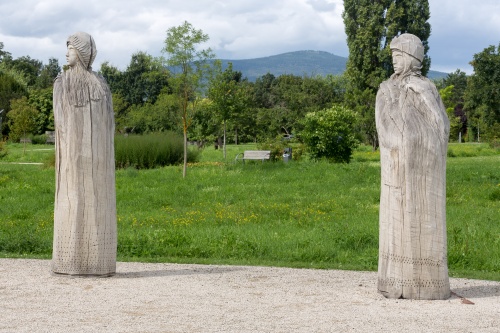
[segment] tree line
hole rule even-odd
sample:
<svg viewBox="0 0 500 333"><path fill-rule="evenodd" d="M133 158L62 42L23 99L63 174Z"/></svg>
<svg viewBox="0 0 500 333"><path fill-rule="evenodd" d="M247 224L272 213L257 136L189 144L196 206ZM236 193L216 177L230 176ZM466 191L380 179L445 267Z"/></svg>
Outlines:
<svg viewBox="0 0 500 333"><path fill-rule="evenodd" d="M138 134L171 131L184 135L185 142L194 141L201 145L209 143L224 147L225 143L260 142L285 135L301 137L301 133L310 128L306 115L312 113L320 113L338 106L351 110L355 116L351 121L357 141L372 145L375 150L378 145L374 119L374 101L379 84L393 73L389 44L394 36L406 32L415 34L423 41L426 53L422 70L424 76L430 67L431 60L427 55L430 32L428 1L359 1L345 0L343 16L349 50L347 69L343 75L307 76L266 74L251 82L229 64L225 69L210 49L199 50L199 46L208 40L208 36L188 23L168 29L162 50L163 57L154 57L142 51L133 54L127 67L123 71L105 61L97 71L107 80L112 92L117 132ZM446 107L451 124L450 141L496 141L500 132L500 46L487 46L483 51L474 55L471 63L475 72L469 76L459 70L440 80L435 81ZM0 107L1 131L4 138L15 141L28 134L39 135L54 128L52 108L52 82L61 69L57 59L49 59L47 65L26 55L15 60L0 41Z"/></svg>

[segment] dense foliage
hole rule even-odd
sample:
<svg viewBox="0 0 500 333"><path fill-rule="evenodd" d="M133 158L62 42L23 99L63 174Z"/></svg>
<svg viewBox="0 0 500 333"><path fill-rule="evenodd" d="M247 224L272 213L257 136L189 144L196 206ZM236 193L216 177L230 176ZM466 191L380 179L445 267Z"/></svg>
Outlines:
<svg viewBox="0 0 500 333"><path fill-rule="evenodd" d="M28 103L28 99L24 96L22 98L11 101L11 110L9 114L10 136L11 140L15 141L19 141L22 137L26 137L30 133L34 132L36 125L35 121L37 117L37 110L32 106Z"/></svg>
<svg viewBox="0 0 500 333"><path fill-rule="evenodd" d="M307 113L304 119L304 128L301 132L301 136L308 148L313 158L318 159L325 158L332 161L337 162L349 163L353 151L358 145L354 129L356 121L356 116L354 112L344 106L335 105L332 108L316 112Z"/></svg>
<svg viewBox="0 0 500 333"><path fill-rule="evenodd" d="M464 96L467 85L467 78L466 73L460 70L456 70L455 72L448 74L446 78L437 81L436 85L439 90L442 99L447 111L448 116L450 120L450 140L455 140L465 141L468 127L467 116L464 107Z"/></svg>
<svg viewBox="0 0 500 333"><path fill-rule="evenodd" d="M388 1L345 1L344 21L350 53L345 74L316 76L283 74L276 77L274 69L250 82L244 73L234 70L226 60L214 61L211 49L199 50L209 37L188 23L168 29L163 50L164 58L157 58L139 50L133 54L127 67L123 71L104 60L99 71L111 87L117 132L121 134L144 134L171 131L184 135L187 149L187 142L194 142L201 147L208 145L223 147L226 143L273 142L278 137L298 135L304 128L306 114L328 109L337 104L344 105L355 112L357 121L354 132L358 140L376 149L378 145L374 117L375 94L381 81L387 78L393 71L388 45L393 36L405 32L413 33L420 37L427 53L430 30L428 1ZM473 57L474 74L470 76L459 70L436 82L446 106L451 124L450 141L486 141L498 145L500 131L498 93L500 83L498 47L490 46ZM30 107L37 109L33 114L35 124L26 135L34 138L54 129L52 102L52 81L61 69L56 59L49 59L47 64L27 56L14 59L0 41L0 112L2 139L18 140L20 136L15 124L16 112L12 113L12 101L25 97ZM426 55L423 72L427 72L430 60Z"/></svg>
<svg viewBox="0 0 500 333"><path fill-rule="evenodd" d="M389 77L393 72L392 60L389 45L393 38L402 33L412 33L420 38L425 48L425 55L422 72L425 76L430 66L430 59L427 55L428 47L428 39L430 35L430 26L428 22L430 16L428 0L385 0L381 1L357 0L345 0L343 17L349 53L346 71L347 80L346 103L361 116L359 131L363 136L365 141L370 142L375 149L378 145L378 139L376 131L374 111L376 93L381 82Z"/></svg>
<svg viewBox="0 0 500 333"><path fill-rule="evenodd" d="M492 141L500 139L500 43L498 47L492 46L485 48L482 52L475 54L471 63L474 69L474 74L469 77L465 93L465 107L469 111L469 129L473 131L473 135L479 140L481 130L484 139Z"/></svg>
<svg viewBox="0 0 500 333"><path fill-rule="evenodd" d="M50 58L48 64L45 65L40 61L25 55L14 60L9 52L3 50L4 45L0 41L0 112L0 136L0 140L5 135L14 141L19 139L21 135L26 136L33 134L42 134L47 130L53 130L52 89L52 83L61 70L57 60L58 59ZM28 117L32 119L26 119L26 118L28 108L31 111ZM23 106L18 103L22 100ZM28 123L35 125L31 126L27 126ZM16 124L16 121L24 123ZM27 101L23 100L27 97ZM23 112L19 112L22 108ZM17 111L10 109L17 109Z"/></svg>
<svg viewBox="0 0 500 333"><path fill-rule="evenodd" d="M233 71L231 62L223 72L219 62L215 62L216 69L215 74L211 79L208 91L208 98L212 101L213 117L217 120L215 121L223 124L223 143L224 157L226 157L226 145L227 123L230 119L236 119L238 114L244 108L245 102L245 97L244 92L240 83L242 79L242 72Z"/></svg>

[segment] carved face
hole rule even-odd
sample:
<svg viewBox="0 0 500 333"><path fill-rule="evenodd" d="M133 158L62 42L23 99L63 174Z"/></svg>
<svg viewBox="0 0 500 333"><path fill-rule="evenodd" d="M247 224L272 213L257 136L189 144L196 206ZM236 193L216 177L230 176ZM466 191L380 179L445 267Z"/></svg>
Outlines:
<svg viewBox="0 0 500 333"><path fill-rule="evenodd" d="M398 50L393 50L392 53L392 60L395 74L400 75L398 74L402 74L405 70L406 64L406 54Z"/></svg>
<svg viewBox="0 0 500 333"><path fill-rule="evenodd" d="M78 56L77 51L72 45L68 45L67 50L66 59L69 66L72 67L76 66L79 60Z"/></svg>

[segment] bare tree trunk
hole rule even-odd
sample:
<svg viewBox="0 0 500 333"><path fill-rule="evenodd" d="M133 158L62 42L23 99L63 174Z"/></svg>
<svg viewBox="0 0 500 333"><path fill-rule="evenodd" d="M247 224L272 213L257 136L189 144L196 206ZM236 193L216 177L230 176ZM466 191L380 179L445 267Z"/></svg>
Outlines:
<svg viewBox="0 0 500 333"><path fill-rule="evenodd" d="M187 164L187 156L188 158L187 151L187 130L185 127L183 132L184 138L184 155L183 172L183 178L187 177L186 176Z"/></svg>
<svg viewBox="0 0 500 333"><path fill-rule="evenodd" d="M27 142L26 138L26 134L24 131L23 136L24 138L23 143L24 141L23 148L23 156L25 155L26 147L26 140ZM479 139L479 136L478 137Z"/></svg>

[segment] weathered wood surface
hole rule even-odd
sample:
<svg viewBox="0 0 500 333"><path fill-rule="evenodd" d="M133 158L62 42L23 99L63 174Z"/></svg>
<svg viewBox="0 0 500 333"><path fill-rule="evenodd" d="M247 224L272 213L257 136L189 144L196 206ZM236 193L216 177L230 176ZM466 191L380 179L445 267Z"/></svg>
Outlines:
<svg viewBox="0 0 500 333"><path fill-rule="evenodd" d="M378 291L390 298L433 299L447 299L450 295L447 261L446 220L446 160L449 123L445 110L437 90L432 82L421 76L419 72L407 64L415 59L408 58L402 66L408 71L399 71L389 79L381 84L376 101L376 123L379 137L381 168L381 181L378 283Z"/></svg>
<svg viewBox="0 0 500 333"><path fill-rule="evenodd" d="M113 275L116 269L116 209L114 147L114 117L110 90L102 77L90 71L87 64L84 80L76 84L74 76L82 74L72 68L60 74L54 84L53 100L56 137L56 187L54 221L54 237L52 267L53 272L72 275Z"/></svg>

